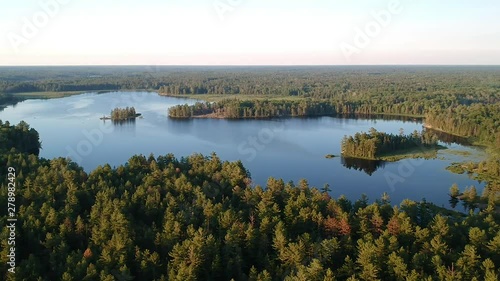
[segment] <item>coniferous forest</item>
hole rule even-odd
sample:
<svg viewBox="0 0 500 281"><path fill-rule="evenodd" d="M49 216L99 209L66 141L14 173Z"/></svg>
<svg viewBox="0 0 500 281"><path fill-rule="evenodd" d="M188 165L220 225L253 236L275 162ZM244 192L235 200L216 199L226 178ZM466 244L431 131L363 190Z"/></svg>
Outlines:
<svg viewBox="0 0 500 281"><path fill-rule="evenodd" d="M3 280L337 280L499 280L500 272L500 162L497 155L500 144L500 75L497 67L381 67L373 66L353 67L194 67L68 67L0 67L0 105L13 104L25 98L26 93L50 96L52 92L144 89L170 96L199 98L208 101L173 107L168 112L170 117L253 118L327 116L351 117L383 115L398 118L423 118L427 128L456 135L471 143L488 146L489 158L477 163L457 163L452 169L487 182L482 195L473 186L462 190L450 184L450 203L457 204L460 199L472 210L468 213L453 212L424 201L391 202L387 194L381 194L381 198L331 198L328 193L330 187L317 188L309 186L306 179L296 183L281 179L270 178L265 186L253 186L250 172L239 162L226 162L215 155L134 155L124 165L114 168L106 164L88 172L70 160L59 158L50 160L38 157L41 146L37 132L24 122L12 126L8 121L0 122L0 173L0 205L8 206L9 167L15 169L17 227L16 232L16 275L7 274L9 229L2 228L0 264ZM344 153L361 158L375 158L395 150L436 144L435 134L419 133L394 135L373 131L344 138ZM344 158L344 166L358 169L354 158ZM7 225L7 208L0 208L0 222ZM130 109L115 113L120 118L130 115ZM371 174L381 163L376 163L366 171Z"/></svg>
<svg viewBox="0 0 500 281"><path fill-rule="evenodd" d="M405 201L396 206L385 193L371 205L366 197L353 201L344 197L330 198L327 187L320 189L310 187L305 179L296 183L270 178L265 187L251 187L251 175L240 162L222 161L215 153L209 156L195 155L178 158L171 154L160 156L132 156L125 165L113 168L105 164L88 173L76 164L62 158L47 160L37 156L39 145L36 132L24 123L14 126L5 122L2 126L2 177L6 177L7 167L15 167L18 214L16 246L18 264L15 275L4 274L5 280L108 280L485 280L498 280L500 263L500 218L493 206L465 214L443 209L426 202ZM1 271L7 273L7 228L2 228ZM2 181L0 205L7 206L6 182ZM5 208L0 208L1 222L6 225Z"/></svg>
<svg viewBox="0 0 500 281"><path fill-rule="evenodd" d="M500 0L466 1L357 0L353 1L134 0L128 1L0 0L0 165L0 281L500 281Z"/></svg>
<svg viewBox="0 0 500 281"><path fill-rule="evenodd" d="M39 136L37 131L29 126L26 122L23 121L16 125L11 125L8 121L4 122L0 119L0 153L5 157L10 152L17 152L38 155L41 147L41 143L39 141Z"/></svg>

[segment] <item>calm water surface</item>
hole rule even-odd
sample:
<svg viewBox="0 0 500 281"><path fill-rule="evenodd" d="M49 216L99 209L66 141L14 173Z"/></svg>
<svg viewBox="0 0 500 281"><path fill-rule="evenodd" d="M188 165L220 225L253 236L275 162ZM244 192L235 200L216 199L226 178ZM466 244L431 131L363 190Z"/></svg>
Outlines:
<svg viewBox="0 0 500 281"><path fill-rule="evenodd" d="M462 175L452 174L444 169L453 161L461 161L464 157L441 151L437 160L406 160L394 163L358 163L340 158L326 159L325 154L340 155L340 143L343 136L362 131L367 131L372 127L388 133L398 133L401 127L407 133L422 129L421 123L384 120L343 119L328 117L302 119L298 118L271 120L215 120L211 119L173 120L167 117L167 107L183 103L193 104L194 100L172 98L159 96L155 93L139 92L113 92L102 94L90 93L57 99L43 100L28 100L0 111L0 119L15 123L24 120L39 132L42 143L41 157L49 158L60 157L70 157L88 171L106 163L116 166L123 164L134 154L143 154L147 156L152 152L155 156L172 153L179 157L197 153L208 155L215 151L222 160L240 160L251 173L254 184L264 185L269 177L282 178L286 181L306 178L311 186L321 187L326 183L330 184L332 196L346 195L350 199L357 200L364 192L371 199L378 199L384 191L389 194L393 203L397 204L406 198L417 200L424 199L448 207L448 189L455 182L462 190L466 186L475 185L480 193L485 185ZM144 117L121 125L98 119L108 114L114 107L134 106ZM475 149L455 144L446 144L452 150L466 150L477 156L481 153Z"/></svg>

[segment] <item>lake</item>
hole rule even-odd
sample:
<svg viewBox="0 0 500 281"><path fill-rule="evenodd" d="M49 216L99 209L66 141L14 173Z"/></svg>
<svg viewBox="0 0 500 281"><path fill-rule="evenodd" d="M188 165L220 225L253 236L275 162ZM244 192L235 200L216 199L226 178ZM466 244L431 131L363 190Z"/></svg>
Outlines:
<svg viewBox="0 0 500 281"><path fill-rule="evenodd" d="M332 196L337 197L343 194L352 200L358 200L363 192L372 200L379 198L386 191L395 205L407 198L418 201L424 198L441 206L449 207L448 189L455 182L462 189L473 184L481 195L484 184L462 175L453 174L444 169L452 162L464 160L464 156L455 155L444 150L439 152L437 160L411 159L392 163L362 162L339 158L325 159L326 154L340 155L340 142L344 135L350 135L360 131L367 131L372 127L388 133L399 133L400 127L407 133L422 129L422 123L415 121L348 119L330 117L310 118L296 118L265 120L231 120L209 119L174 120L167 117L167 109L178 104L193 104L195 100L166 97L150 92L111 92L102 94L89 93L57 99L24 101L0 111L0 119L14 123L24 120L39 132L42 145L40 156L45 158L70 157L88 172L106 163L116 166L123 164L134 154L148 155L152 152L155 156L173 153L178 158L195 153L209 155L214 151L223 160L240 160L251 173L254 184L264 185L269 177L282 178L287 182L291 180L295 182L302 178L307 179L310 185L321 188L327 182L330 186ZM118 124L98 119L104 115L109 115L112 108L134 106L143 118ZM442 143L452 150L468 151L475 157L481 157L481 151L455 143Z"/></svg>

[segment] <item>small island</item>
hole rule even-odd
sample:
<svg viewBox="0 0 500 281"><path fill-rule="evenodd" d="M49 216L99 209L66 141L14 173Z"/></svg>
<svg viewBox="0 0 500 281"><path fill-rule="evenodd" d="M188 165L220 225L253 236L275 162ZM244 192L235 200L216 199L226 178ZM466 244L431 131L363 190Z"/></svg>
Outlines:
<svg viewBox="0 0 500 281"><path fill-rule="evenodd" d="M124 108L116 108L112 110L110 116L104 116L99 119L104 120L109 120L120 121L124 120L133 119L141 116L141 113L136 113L136 111L134 107L128 107Z"/></svg>
<svg viewBox="0 0 500 281"><path fill-rule="evenodd" d="M353 136L345 136L342 141L341 146L342 156L348 158L356 158L370 160L380 160L392 162L407 158L435 158L437 154L436 150L446 148L439 145L437 137L431 133L423 131L420 133L415 130L412 134L404 135L402 131L399 135L389 134L383 132L379 132L375 129L371 128L368 134L364 132L357 133Z"/></svg>

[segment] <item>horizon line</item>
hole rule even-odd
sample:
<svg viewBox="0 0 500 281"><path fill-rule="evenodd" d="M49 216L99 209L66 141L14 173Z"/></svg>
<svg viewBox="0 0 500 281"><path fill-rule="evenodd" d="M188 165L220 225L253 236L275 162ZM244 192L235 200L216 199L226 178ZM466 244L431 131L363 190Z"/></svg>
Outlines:
<svg viewBox="0 0 500 281"><path fill-rule="evenodd" d="M4 65L0 64L0 67L71 67L69 66L78 67L85 67L114 66L118 67L145 66L152 67L150 66L163 67L284 67L288 66L292 67L297 66L310 66L308 67L316 66L320 67L321 66L500 66L500 64L37 64L15 65Z"/></svg>

